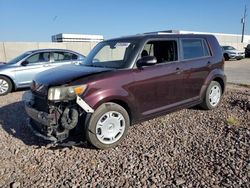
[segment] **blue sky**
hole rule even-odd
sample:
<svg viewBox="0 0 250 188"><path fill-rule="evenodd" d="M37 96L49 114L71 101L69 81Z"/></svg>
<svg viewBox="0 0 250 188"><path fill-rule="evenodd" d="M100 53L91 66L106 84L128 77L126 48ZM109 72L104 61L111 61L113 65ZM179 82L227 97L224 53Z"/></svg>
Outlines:
<svg viewBox="0 0 250 188"><path fill-rule="evenodd" d="M250 0L122 0L30 0L0 0L0 41L50 41L53 34L64 33L101 34L107 39L108 38L159 30L175 29L196 31L233 33L240 34L242 26L240 20L243 15L244 5L246 4L248 8L248 16L246 20L246 34L250 34Z"/></svg>

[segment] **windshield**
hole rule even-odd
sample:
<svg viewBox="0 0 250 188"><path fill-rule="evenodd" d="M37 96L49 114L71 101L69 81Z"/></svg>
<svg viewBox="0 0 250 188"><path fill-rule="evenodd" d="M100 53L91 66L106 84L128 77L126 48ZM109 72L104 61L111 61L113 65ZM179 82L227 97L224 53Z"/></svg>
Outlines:
<svg viewBox="0 0 250 188"><path fill-rule="evenodd" d="M223 46L223 49L226 50L236 50L234 47L230 46Z"/></svg>
<svg viewBox="0 0 250 188"><path fill-rule="evenodd" d="M26 52L24 53L9 61L8 64L14 64L18 62L26 57L32 53L30 52Z"/></svg>
<svg viewBox="0 0 250 188"><path fill-rule="evenodd" d="M136 45L135 41L126 41L122 40L124 41L105 41L98 44L90 53L90 54L86 57L84 65L91 66L99 67L112 68L123 68L127 67L130 61L131 55L134 51L136 47Z"/></svg>

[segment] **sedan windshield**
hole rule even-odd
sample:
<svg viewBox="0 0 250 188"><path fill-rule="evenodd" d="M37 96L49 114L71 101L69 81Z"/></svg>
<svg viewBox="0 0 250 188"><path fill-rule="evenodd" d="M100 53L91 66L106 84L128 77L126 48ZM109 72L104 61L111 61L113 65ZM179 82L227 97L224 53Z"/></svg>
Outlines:
<svg viewBox="0 0 250 188"><path fill-rule="evenodd" d="M105 41L100 43L90 52L85 61L85 65L90 66L100 67L111 68L123 68L127 67L130 61L128 60L131 58L131 54L134 52L136 45L137 44L133 41Z"/></svg>
<svg viewBox="0 0 250 188"><path fill-rule="evenodd" d="M223 49L226 50L236 50L234 47L230 46L223 46Z"/></svg>
<svg viewBox="0 0 250 188"><path fill-rule="evenodd" d="M31 52L26 52L24 53L9 61L8 64L14 64L18 62L31 54Z"/></svg>

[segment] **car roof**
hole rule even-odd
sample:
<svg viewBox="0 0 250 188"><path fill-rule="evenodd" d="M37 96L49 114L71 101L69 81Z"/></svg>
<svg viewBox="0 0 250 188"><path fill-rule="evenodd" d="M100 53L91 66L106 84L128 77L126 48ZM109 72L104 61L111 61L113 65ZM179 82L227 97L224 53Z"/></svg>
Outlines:
<svg viewBox="0 0 250 188"><path fill-rule="evenodd" d="M52 52L57 51L68 52L76 54L83 56L85 56L77 52L71 50L63 49L57 49L51 48L53 49L40 49L28 51L29 52L33 53L40 52Z"/></svg>
<svg viewBox="0 0 250 188"><path fill-rule="evenodd" d="M203 38L214 36L210 34L191 34L193 33L187 34L183 34L171 33L157 32L153 32L151 33L146 33L134 35L129 36L125 36L111 39L106 40L106 41L121 40L135 40L155 38L167 38L165 37L172 38L182 38L180 37L187 38L194 38L198 37Z"/></svg>

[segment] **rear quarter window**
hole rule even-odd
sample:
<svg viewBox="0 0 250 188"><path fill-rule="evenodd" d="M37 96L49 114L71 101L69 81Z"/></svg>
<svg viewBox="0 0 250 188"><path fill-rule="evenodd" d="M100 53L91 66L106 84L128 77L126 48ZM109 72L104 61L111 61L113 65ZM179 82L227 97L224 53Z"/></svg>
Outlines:
<svg viewBox="0 0 250 188"><path fill-rule="evenodd" d="M66 61L77 60L78 58L79 57L75 54L68 52L54 52L54 60L55 62Z"/></svg>
<svg viewBox="0 0 250 188"><path fill-rule="evenodd" d="M208 48L208 46L205 40L201 39L182 39L181 41L182 45L183 59L187 59L200 58L210 56L210 52Z"/></svg>

